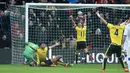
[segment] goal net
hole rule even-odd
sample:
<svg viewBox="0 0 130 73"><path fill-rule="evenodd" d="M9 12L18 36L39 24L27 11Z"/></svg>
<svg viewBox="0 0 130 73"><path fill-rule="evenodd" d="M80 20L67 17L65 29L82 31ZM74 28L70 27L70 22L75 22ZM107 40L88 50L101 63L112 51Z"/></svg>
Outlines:
<svg viewBox="0 0 130 73"><path fill-rule="evenodd" d="M17 6L11 6L9 7L10 13L11 31L12 39L12 63L19 63L24 62L23 51L24 51L24 47L23 43L29 41L38 44L43 41L48 46L54 44L54 42L59 41L63 43L59 46L55 48L49 50L48 55L49 58L53 57L57 55L61 55L66 63L67 62L75 63L75 59L76 39L76 32L74 28L73 29L71 21L69 18L70 15L72 15L76 24L79 22L78 16L81 16L85 14L87 15L87 32L86 36L87 40L86 45L92 45L88 48L94 59L92 62L87 54L86 56L83 51L78 51L78 55L79 55L78 59L78 63L102 63L105 51L109 45L110 41L108 28L104 25L96 15L95 13L95 9L99 10L101 15L110 23L113 23L115 18L118 18L121 22L125 21L128 17L130 13L128 5L98 5L88 4L90 5L84 4L54 4L34 3L27 3L25 7ZM118 61L114 54L113 56L112 54L112 58L108 60L108 63L118 63Z"/></svg>

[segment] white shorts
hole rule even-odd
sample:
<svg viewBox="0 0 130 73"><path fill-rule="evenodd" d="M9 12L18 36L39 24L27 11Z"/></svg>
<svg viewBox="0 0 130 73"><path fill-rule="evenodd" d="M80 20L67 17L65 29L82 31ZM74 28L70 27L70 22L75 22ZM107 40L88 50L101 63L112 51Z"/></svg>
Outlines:
<svg viewBox="0 0 130 73"><path fill-rule="evenodd" d="M126 51L128 47L128 41L125 41L122 51L122 52L126 52Z"/></svg>
<svg viewBox="0 0 130 73"><path fill-rule="evenodd" d="M130 41L129 41L127 46L126 49L127 47L126 51L128 56L130 56Z"/></svg>

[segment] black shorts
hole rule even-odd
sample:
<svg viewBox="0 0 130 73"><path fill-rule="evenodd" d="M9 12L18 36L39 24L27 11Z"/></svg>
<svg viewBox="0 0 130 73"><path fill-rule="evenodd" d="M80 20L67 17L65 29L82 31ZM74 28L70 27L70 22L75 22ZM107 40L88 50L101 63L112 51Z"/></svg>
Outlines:
<svg viewBox="0 0 130 73"><path fill-rule="evenodd" d="M110 56L115 53L117 56L118 57L122 56L121 55L121 50L122 50L121 46L112 44L111 43L107 50L105 54L106 56Z"/></svg>
<svg viewBox="0 0 130 73"><path fill-rule="evenodd" d="M85 49L86 47L86 41L81 41L77 42L77 50Z"/></svg>
<svg viewBox="0 0 130 73"><path fill-rule="evenodd" d="M46 60L45 63L48 67L49 66L53 64L51 60L49 59L50 60Z"/></svg>

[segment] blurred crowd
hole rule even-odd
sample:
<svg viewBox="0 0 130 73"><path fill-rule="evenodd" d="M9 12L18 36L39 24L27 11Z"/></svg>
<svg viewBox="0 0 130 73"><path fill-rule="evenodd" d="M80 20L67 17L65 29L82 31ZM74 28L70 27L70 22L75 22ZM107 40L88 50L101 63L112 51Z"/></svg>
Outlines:
<svg viewBox="0 0 130 73"><path fill-rule="evenodd" d="M71 41L72 43L74 39L75 40L76 35L73 33L75 33L74 29L72 29L71 21L69 20L69 16L73 14L75 19L77 16L77 12L80 11L81 11L85 14L87 14L87 24L89 28L87 38L89 39L88 42L96 42L96 47L103 47L104 45L109 43L109 39L108 30L104 25L100 26L102 23L96 16L92 9L87 8L87 9L66 10L59 10L61 11L56 10L56 7L53 7L54 10L44 10L30 9L29 12L29 31L30 33L29 37L32 37L29 40L39 43L40 42L36 42L37 40L41 40L40 43L43 40L48 41L52 41L55 39L60 38L58 37L62 34L61 33L65 34L65 35L67 39L65 40L73 40ZM11 24L14 24L13 29L14 27L13 33L16 35L20 35L18 36L23 37L24 35L24 29L19 27L25 27L19 25L24 24L25 19L24 12L22 13L19 11L23 9L14 9L14 11L10 12L9 13L7 9L9 9L7 4L14 5L23 5L26 3L34 2L35 3L65 3L80 4L78 3L87 4L129 4L130 2L130 0L0 0L0 43L3 43L0 45L0 49L2 47L10 47L11 45L11 39L14 39L12 38L11 37ZM102 11L101 15L111 22L113 20L114 16L119 16L116 18L122 18L119 20L124 21L122 20L126 19L121 16L128 17L126 16L130 13L125 13L128 11L122 10L116 10L104 8L101 8L100 11ZM9 21L11 20L10 16L11 14L13 18L11 19L18 19L13 22ZM32 32L35 31L39 31L39 35L37 32ZM42 36L42 35L46 35L47 36ZM46 38L50 37L49 38L49 39ZM77 21L76 19L74 20ZM11 11L10 9L9 11ZM16 16L18 17L15 17ZM69 25L66 25L67 24ZM17 28L18 27L20 28ZM64 30L66 31L63 31ZM32 34L34 35L31 35ZM34 38L36 39L33 39ZM100 40L101 39L103 40Z"/></svg>
<svg viewBox="0 0 130 73"><path fill-rule="evenodd" d="M37 2L46 3L71 3L76 4L80 3L87 4L129 4L130 2L130 0L0 0L0 2L8 2L6 3L10 4L14 5L12 4L20 5L24 4L28 2L28 3L32 2L39 3Z"/></svg>
<svg viewBox="0 0 130 73"><path fill-rule="evenodd" d="M11 46L10 45L10 41L11 37L9 36L11 36L10 33L11 35L10 24L10 17L5 13L7 12L3 12L1 9L0 11L0 41L1 45L0 43L0 48L7 47Z"/></svg>

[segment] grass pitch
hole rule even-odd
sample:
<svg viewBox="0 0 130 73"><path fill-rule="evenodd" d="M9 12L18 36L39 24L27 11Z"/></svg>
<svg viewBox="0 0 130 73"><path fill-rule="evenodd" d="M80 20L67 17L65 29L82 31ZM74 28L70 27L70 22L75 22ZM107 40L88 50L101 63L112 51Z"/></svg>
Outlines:
<svg viewBox="0 0 130 73"><path fill-rule="evenodd" d="M75 65L72 67L64 67L60 66L54 67L30 67L26 65L16 64L0 64L0 73L102 73L101 70L101 64L79 64ZM126 73L124 72L123 71L120 64L108 64L107 67L107 69L105 73Z"/></svg>

